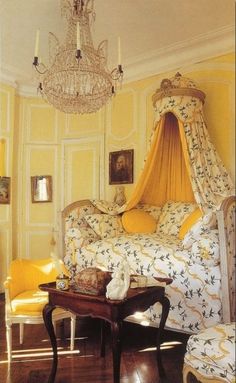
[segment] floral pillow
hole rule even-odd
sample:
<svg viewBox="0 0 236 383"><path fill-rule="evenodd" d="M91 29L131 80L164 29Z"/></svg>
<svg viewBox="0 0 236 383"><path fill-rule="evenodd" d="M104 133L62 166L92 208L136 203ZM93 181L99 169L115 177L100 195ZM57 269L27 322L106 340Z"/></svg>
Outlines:
<svg viewBox="0 0 236 383"><path fill-rule="evenodd" d="M84 217L87 222L90 226L95 232L98 235L103 239L110 238L120 235L124 234L125 232L122 225L121 218L120 216L113 216L106 214L91 214L93 215L88 215Z"/></svg>
<svg viewBox="0 0 236 383"><path fill-rule="evenodd" d="M167 235L178 236L181 226L186 217L195 210L197 206L195 203L169 201L164 204L161 213L157 226L157 233L159 233Z"/></svg>
<svg viewBox="0 0 236 383"><path fill-rule="evenodd" d="M136 206L137 209L143 210L151 215L157 221L158 221L161 214L161 207L153 205L147 204L148 203L139 202Z"/></svg>
<svg viewBox="0 0 236 383"><path fill-rule="evenodd" d="M98 212L98 210L93 206L89 205L85 205L71 211L69 215L66 217L65 222L65 230L67 233L69 229L72 228L77 228L81 229L81 227L88 227L88 225L84 218L84 216L90 214L94 214Z"/></svg>
<svg viewBox="0 0 236 383"><path fill-rule="evenodd" d="M200 218L192 227L186 234L182 242L183 247L186 249L190 249L193 244L195 241L200 239L204 234L208 232L209 229L216 229L217 226L216 215L214 212L211 212L206 215Z"/></svg>

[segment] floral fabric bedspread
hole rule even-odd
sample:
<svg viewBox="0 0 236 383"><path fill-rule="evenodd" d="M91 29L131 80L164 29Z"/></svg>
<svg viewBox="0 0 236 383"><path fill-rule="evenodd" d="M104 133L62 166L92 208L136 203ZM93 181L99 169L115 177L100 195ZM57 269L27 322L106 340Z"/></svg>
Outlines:
<svg viewBox="0 0 236 383"><path fill-rule="evenodd" d="M201 263L189 250L183 249L181 241L171 236L163 236L163 234L153 233L155 234L128 234L106 239L98 240L81 248L76 251L77 271L89 267L99 267L111 271L115 270L119 265L122 260L127 259L132 274L142 274L148 276L169 277L173 279L172 284L166 287L166 292L171 304L169 315L166 323L166 327L179 331L190 333L196 333L203 329L221 322L221 286L220 269L218 264ZM145 311L145 317L152 322L153 325L158 324L161 310L161 305L158 303ZM70 262L65 256L65 262Z"/></svg>

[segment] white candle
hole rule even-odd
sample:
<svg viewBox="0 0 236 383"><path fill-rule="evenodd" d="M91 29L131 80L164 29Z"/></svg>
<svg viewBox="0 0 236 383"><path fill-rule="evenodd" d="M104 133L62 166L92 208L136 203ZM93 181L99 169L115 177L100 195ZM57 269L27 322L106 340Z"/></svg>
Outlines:
<svg viewBox="0 0 236 383"><path fill-rule="evenodd" d="M38 29L36 32L35 48L34 53L34 57L38 57L39 49L39 36L40 32Z"/></svg>
<svg viewBox="0 0 236 383"><path fill-rule="evenodd" d="M121 41L119 36L118 39L118 65L121 65Z"/></svg>
<svg viewBox="0 0 236 383"><path fill-rule="evenodd" d="M80 29L79 22L77 22L77 41L76 39L77 43L77 50L80 50L81 48L80 33Z"/></svg>

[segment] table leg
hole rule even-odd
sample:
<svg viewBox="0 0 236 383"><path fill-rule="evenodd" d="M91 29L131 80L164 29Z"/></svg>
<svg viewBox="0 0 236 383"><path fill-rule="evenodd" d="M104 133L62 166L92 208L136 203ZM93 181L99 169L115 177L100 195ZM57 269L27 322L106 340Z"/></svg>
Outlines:
<svg viewBox="0 0 236 383"><path fill-rule="evenodd" d="M58 358L57 351L57 343L53 325L52 322L52 312L55 308L56 307L49 305L51 304L46 304L43 310L43 317L46 329L47 329L51 341L51 345L53 350L53 362L49 378L48 379L48 383L54 383L55 377L56 375Z"/></svg>
<svg viewBox="0 0 236 383"><path fill-rule="evenodd" d="M156 347L157 351L156 354L158 369L160 378L161 377L165 377L165 371L162 364L160 347L161 343L162 333L165 326L166 320L168 316L170 307L170 303L169 299L165 296L160 300L160 302L162 306L162 311L160 323L159 328L157 334Z"/></svg>
<svg viewBox="0 0 236 383"><path fill-rule="evenodd" d="M121 349L121 323L119 322L112 322L111 325L111 334L112 344L113 364L113 377L114 383L120 383L120 369Z"/></svg>
<svg viewBox="0 0 236 383"><path fill-rule="evenodd" d="M102 318L101 320L101 344L100 355L101 357L105 357L105 350L106 336L106 332L105 334L106 328L106 323Z"/></svg>

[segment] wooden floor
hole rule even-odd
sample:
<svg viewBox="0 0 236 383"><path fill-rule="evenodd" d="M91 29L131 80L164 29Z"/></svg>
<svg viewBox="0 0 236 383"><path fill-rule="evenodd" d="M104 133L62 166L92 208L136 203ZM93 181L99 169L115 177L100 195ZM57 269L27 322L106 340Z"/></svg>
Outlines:
<svg viewBox="0 0 236 383"><path fill-rule="evenodd" d="M155 337L156 329L149 327L144 327L126 322L124 326L123 349L121 361L121 376L120 383L182 383L182 371L184 354L188 337L180 334L165 331L162 347L162 358L167 377L161 380L158 376L155 357ZM65 321L64 332L64 339L59 338L63 333L62 325L57 327L59 355L58 369L55 383L113 383L112 366L112 356L109 341L109 327L107 331L107 342L105 359L100 357L100 324L99 320L84 318L77 320L76 339L76 345L73 354L69 349L69 322ZM20 346L18 342L19 336L18 325L13 325L13 360L10 370L8 370L6 347L4 315L4 302L0 298L0 383L46 383L50 370L52 358L50 343L44 325L25 325L24 345Z"/></svg>

